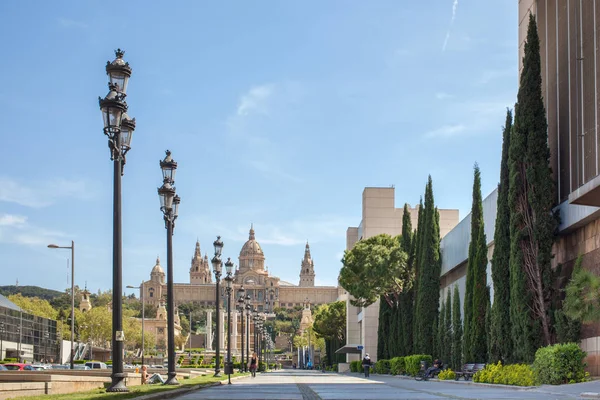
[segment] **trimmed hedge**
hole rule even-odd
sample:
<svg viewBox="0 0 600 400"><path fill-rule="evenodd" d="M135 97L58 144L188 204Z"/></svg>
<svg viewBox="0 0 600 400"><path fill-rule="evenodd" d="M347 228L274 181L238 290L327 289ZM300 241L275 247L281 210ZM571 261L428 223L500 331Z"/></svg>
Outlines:
<svg viewBox="0 0 600 400"><path fill-rule="evenodd" d="M394 375L398 375L405 374L406 372L406 368L405 357L395 357L390 360L390 373Z"/></svg>
<svg viewBox="0 0 600 400"><path fill-rule="evenodd" d="M351 361L350 364L350 371L353 372L361 372L362 368L361 363L363 362L359 360L356 361Z"/></svg>
<svg viewBox="0 0 600 400"><path fill-rule="evenodd" d="M448 368L448 369L440 371L438 375L438 379L441 380L453 380L456 378L456 374L455 373L452 369Z"/></svg>
<svg viewBox="0 0 600 400"><path fill-rule="evenodd" d="M500 361L496 364L487 364L484 369L474 374L473 379L474 382L500 384L518 386L533 386L538 384L537 382L536 375L531 367L531 366L523 364L514 364L503 366Z"/></svg>
<svg viewBox="0 0 600 400"><path fill-rule="evenodd" d="M374 371L375 369L375 373L380 374L389 374L390 372L390 360L378 360L375 364Z"/></svg>
<svg viewBox="0 0 600 400"><path fill-rule="evenodd" d="M541 384L548 384L557 385L567 383L585 382L590 375L584 371L585 366L584 359L587 354L575 343L567 343L565 344L557 344L541 348L537 350L533 367L538 379Z"/></svg>
<svg viewBox="0 0 600 400"><path fill-rule="evenodd" d="M432 356L428 355L413 355L404 357L406 372L412 376L416 376L420 370L421 365L421 361L426 361L430 366L432 363Z"/></svg>

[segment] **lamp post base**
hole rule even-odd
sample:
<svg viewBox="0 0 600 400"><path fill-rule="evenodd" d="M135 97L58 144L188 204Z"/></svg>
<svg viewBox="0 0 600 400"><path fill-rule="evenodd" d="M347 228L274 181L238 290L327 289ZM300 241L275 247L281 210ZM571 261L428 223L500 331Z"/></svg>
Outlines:
<svg viewBox="0 0 600 400"><path fill-rule="evenodd" d="M111 376L112 380L111 384L107 390L107 392L128 392L129 390L125 384L125 374L123 373L116 373Z"/></svg>
<svg viewBox="0 0 600 400"><path fill-rule="evenodd" d="M176 378L176 373L174 372L169 372L167 381L163 384L166 385L179 385L179 383Z"/></svg>
<svg viewBox="0 0 600 400"><path fill-rule="evenodd" d="M213 376L216 377L221 377L221 375L222 377L221 372L220 369L216 370Z"/></svg>

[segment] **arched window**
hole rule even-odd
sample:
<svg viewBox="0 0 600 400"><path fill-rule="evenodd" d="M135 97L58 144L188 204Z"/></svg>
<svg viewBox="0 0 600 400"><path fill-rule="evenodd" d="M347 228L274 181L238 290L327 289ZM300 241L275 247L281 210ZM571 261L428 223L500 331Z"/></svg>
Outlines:
<svg viewBox="0 0 600 400"><path fill-rule="evenodd" d="M149 297L150 297L152 298L154 294L154 290L155 289L151 288L149 290Z"/></svg>

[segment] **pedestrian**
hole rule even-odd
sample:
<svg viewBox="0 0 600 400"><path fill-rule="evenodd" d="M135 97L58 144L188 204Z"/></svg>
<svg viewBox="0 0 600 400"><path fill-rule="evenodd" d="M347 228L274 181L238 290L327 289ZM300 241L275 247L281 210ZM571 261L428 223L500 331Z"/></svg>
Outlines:
<svg viewBox="0 0 600 400"><path fill-rule="evenodd" d="M372 364L372 362L368 353L367 353L363 359L362 361L362 365L364 370L364 374L366 378L369 378L370 374L370 368Z"/></svg>
<svg viewBox="0 0 600 400"><path fill-rule="evenodd" d="M254 377L256 376L257 362L258 362L256 353L254 351L253 353L250 362L250 370L253 378Z"/></svg>
<svg viewBox="0 0 600 400"><path fill-rule="evenodd" d="M147 368L147 366L146 365L142 365L141 374L141 382L142 384L146 384L148 379Z"/></svg>

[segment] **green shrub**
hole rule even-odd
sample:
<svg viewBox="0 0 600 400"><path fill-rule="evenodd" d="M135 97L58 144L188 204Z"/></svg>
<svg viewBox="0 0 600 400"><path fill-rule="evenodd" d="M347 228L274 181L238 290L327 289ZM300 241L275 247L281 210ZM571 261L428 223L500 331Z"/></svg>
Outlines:
<svg viewBox="0 0 600 400"><path fill-rule="evenodd" d="M438 379L441 380L452 380L456 378L456 374L455 373L452 369L448 368L449 369L443 370L438 374Z"/></svg>
<svg viewBox="0 0 600 400"><path fill-rule="evenodd" d="M362 367L361 366L361 361L359 360L355 361L351 361L350 366L350 371L353 372L360 372Z"/></svg>
<svg viewBox="0 0 600 400"><path fill-rule="evenodd" d="M536 376L531 366L523 364L513 364L504 366L499 362L496 364L487 364L484 369L474 374L473 379L476 382L500 384L518 386L532 386L537 384Z"/></svg>
<svg viewBox="0 0 600 400"><path fill-rule="evenodd" d="M74 359L73 364L85 364L86 362L86 360L75 360ZM108 366L108 361L107 364Z"/></svg>
<svg viewBox="0 0 600 400"><path fill-rule="evenodd" d="M405 373L406 371L405 357L395 357L390 360L390 373L394 375L400 375Z"/></svg>
<svg viewBox="0 0 600 400"><path fill-rule="evenodd" d="M430 366L432 363L432 356L428 355L413 355L404 357L406 372L412 376L416 376L419 371L421 367L421 361L426 361Z"/></svg>
<svg viewBox="0 0 600 400"><path fill-rule="evenodd" d="M390 360L378 360L375 364L374 371L375 369L375 373L380 374L389 374L390 372Z"/></svg>
<svg viewBox="0 0 600 400"><path fill-rule="evenodd" d="M336 363L334 363L331 368L331 371L333 371L337 372L338 368L338 364Z"/></svg>
<svg viewBox="0 0 600 400"><path fill-rule="evenodd" d="M17 362L17 358L4 358L4 360L3 361L11 363L9 362Z"/></svg>
<svg viewBox="0 0 600 400"><path fill-rule="evenodd" d="M567 383L585 382L589 376L584 370L585 366L584 359L587 354L575 343L567 343L565 344L558 344L545 347L538 349L536 353L533 369L536 374L537 378L541 384L551 384L555 385Z"/></svg>

